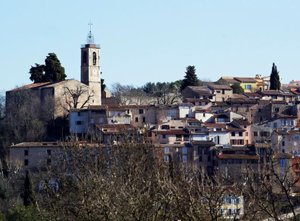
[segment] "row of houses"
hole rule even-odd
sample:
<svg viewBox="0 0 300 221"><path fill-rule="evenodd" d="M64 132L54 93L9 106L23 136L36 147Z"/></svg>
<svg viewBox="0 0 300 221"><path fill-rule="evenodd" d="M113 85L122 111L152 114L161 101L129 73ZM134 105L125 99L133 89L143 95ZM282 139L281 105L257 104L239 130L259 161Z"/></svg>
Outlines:
<svg viewBox="0 0 300 221"><path fill-rule="evenodd" d="M70 134L82 143L91 147L99 146L103 147L120 143L134 141L151 143L155 146L157 156L166 163L177 162L183 165L195 166L208 175L219 173L231 180L240 180L246 168L250 168L258 172L265 163L272 161L276 162L276 169L284 175L289 167L291 175L296 178L300 176L300 160L299 156L300 148L299 107L298 103L299 99L297 92L281 90L277 91L264 90L253 92L246 92L242 94L233 94L231 87L224 85L210 85L205 86L187 87L182 93L182 103L171 105L119 105L115 104L91 105L83 109L70 109L69 124ZM22 143L10 146L10 159L25 169L44 169L56 163L54 156L61 152L69 144L58 142L38 142L34 143ZM243 206L231 207L227 205L222 208L226 214L243 214ZM242 201L244 197L234 195L236 199ZM296 185L300 188L300 183Z"/></svg>

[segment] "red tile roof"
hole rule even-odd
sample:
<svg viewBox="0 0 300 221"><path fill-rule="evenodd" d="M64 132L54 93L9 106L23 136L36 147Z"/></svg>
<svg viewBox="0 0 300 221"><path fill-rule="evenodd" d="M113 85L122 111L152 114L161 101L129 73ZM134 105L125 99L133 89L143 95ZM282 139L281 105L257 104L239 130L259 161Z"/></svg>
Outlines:
<svg viewBox="0 0 300 221"><path fill-rule="evenodd" d="M44 86L46 86L52 84L51 82L43 82L39 83L33 83L25 85L22 86L11 90L9 91L17 91L27 89L31 89L38 88Z"/></svg>
<svg viewBox="0 0 300 221"><path fill-rule="evenodd" d="M259 155L255 155L241 154L226 154L220 153L222 154L217 155L218 158L222 160L225 159L239 159L254 160L259 160Z"/></svg>
<svg viewBox="0 0 300 221"><path fill-rule="evenodd" d="M242 83L256 83L256 79L255 78L243 77L234 77L234 79Z"/></svg>

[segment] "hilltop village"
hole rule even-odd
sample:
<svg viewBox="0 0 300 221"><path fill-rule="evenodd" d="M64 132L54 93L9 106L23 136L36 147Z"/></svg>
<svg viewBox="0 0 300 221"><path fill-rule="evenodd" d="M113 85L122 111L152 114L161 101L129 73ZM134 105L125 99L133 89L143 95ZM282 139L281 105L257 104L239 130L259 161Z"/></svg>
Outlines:
<svg viewBox="0 0 300 221"><path fill-rule="evenodd" d="M272 89L272 79L268 76L257 75L245 77L237 76L221 76L217 82L202 82L198 85L188 84L176 91L168 91L158 90L158 95L153 93L141 93L134 90L118 91L112 94L102 86L101 77L100 47L90 39L81 48L81 80L69 79L52 82L37 82L19 87L6 92L6 116L13 118L22 110L16 104L20 94L26 94L36 112L46 121L60 118L66 120L61 127L55 127L51 133L66 133L65 139L31 140L29 135L25 140L12 144L7 152L9 162L20 166L23 171L29 170L37 173L41 168L54 167L58 164L56 157L67 147L74 143L78 146L101 147L105 148L111 146L132 143L141 143L154 146L155 155L162 163L169 164L185 165L199 169L204 176L211 177L218 174L235 181L240 181L249 168L258 173L272 163L272 170L283 176L288 175L294 182L290 192L296 195L300 189L300 82L293 81L286 85L281 85L276 89ZM244 213L243 195L238 191L226 198L227 202L220 205L220 212L223 217L232 218L232 214L237 218L241 218ZM188 66L186 74L193 72L193 66Z"/></svg>

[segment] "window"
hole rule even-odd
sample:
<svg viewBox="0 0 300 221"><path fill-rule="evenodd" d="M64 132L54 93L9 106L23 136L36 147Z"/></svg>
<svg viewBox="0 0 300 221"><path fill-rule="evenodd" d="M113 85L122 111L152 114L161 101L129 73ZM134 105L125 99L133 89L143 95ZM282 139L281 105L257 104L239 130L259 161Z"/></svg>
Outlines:
<svg viewBox="0 0 300 221"><path fill-rule="evenodd" d="M171 153L170 152L170 148L169 147L165 147L164 149L164 153L167 154Z"/></svg>
<svg viewBox="0 0 300 221"><path fill-rule="evenodd" d="M28 156L29 151L28 150L24 150L24 155L27 156Z"/></svg>
<svg viewBox="0 0 300 221"><path fill-rule="evenodd" d="M279 108L277 106L275 109L274 107L274 112L279 112Z"/></svg>
<svg viewBox="0 0 300 221"><path fill-rule="evenodd" d="M24 166L27 166L29 163L28 159L25 159L24 162Z"/></svg>
<svg viewBox="0 0 300 221"><path fill-rule="evenodd" d="M225 94L225 90L223 88L222 90L222 94Z"/></svg>
<svg viewBox="0 0 300 221"><path fill-rule="evenodd" d="M82 121L76 121L76 125L82 125Z"/></svg>
<svg viewBox="0 0 300 221"><path fill-rule="evenodd" d="M215 144L220 144L220 138L221 137L217 136L213 138L215 139L214 140Z"/></svg>
<svg viewBox="0 0 300 221"><path fill-rule="evenodd" d="M185 164L188 160L188 159L187 155L183 155L182 160Z"/></svg>
<svg viewBox="0 0 300 221"><path fill-rule="evenodd" d="M139 114L144 114L144 109L139 109Z"/></svg>
<svg viewBox="0 0 300 221"><path fill-rule="evenodd" d="M282 146L285 146L285 141L282 141Z"/></svg>
<svg viewBox="0 0 300 221"><path fill-rule="evenodd" d="M277 123L274 123L273 126L275 128L277 128Z"/></svg>
<svg viewBox="0 0 300 221"><path fill-rule="evenodd" d="M81 116L81 112L77 112L77 115L80 116Z"/></svg>
<svg viewBox="0 0 300 221"><path fill-rule="evenodd" d="M217 90L216 93L221 93L221 91Z"/></svg>
<svg viewBox="0 0 300 221"><path fill-rule="evenodd" d="M162 138L165 139L166 137L165 133L164 135L163 133Z"/></svg>
<svg viewBox="0 0 300 221"><path fill-rule="evenodd" d="M188 148L187 147L183 147L182 150L182 154L187 154L188 152Z"/></svg>
<svg viewBox="0 0 300 221"><path fill-rule="evenodd" d="M138 117L135 117L135 122L138 122Z"/></svg>
<svg viewBox="0 0 300 221"><path fill-rule="evenodd" d="M97 61L97 56L96 52L93 52L93 65L96 65Z"/></svg>
<svg viewBox="0 0 300 221"><path fill-rule="evenodd" d="M143 118L143 123L147 122L146 121L146 118L144 116Z"/></svg>
<svg viewBox="0 0 300 221"><path fill-rule="evenodd" d="M245 85L245 89L247 90L251 90L252 89L252 85Z"/></svg>
<svg viewBox="0 0 300 221"><path fill-rule="evenodd" d="M243 136L243 132L239 132L239 136Z"/></svg>
<svg viewBox="0 0 300 221"><path fill-rule="evenodd" d="M235 132L231 132L231 136L235 136Z"/></svg>
<svg viewBox="0 0 300 221"><path fill-rule="evenodd" d="M50 157L51 153L51 150L47 150L47 153Z"/></svg>
<svg viewBox="0 0 300 221"><path fill-rule="evenodd" d="M205 117L205 113L203 113L203 117Z"/></svg>
<svg viewBox="0 0 300 221"><path fill-rule="evenodd" d="M254 135L255 137L258 136L258 132L256 131L254 131Z"/></svg>
<svg viewBox="0 0 300 221"><path fill-rule="evenodd" d="M170 156L168 155L164 155L164 162L169 162L170 160Z"/></svg>

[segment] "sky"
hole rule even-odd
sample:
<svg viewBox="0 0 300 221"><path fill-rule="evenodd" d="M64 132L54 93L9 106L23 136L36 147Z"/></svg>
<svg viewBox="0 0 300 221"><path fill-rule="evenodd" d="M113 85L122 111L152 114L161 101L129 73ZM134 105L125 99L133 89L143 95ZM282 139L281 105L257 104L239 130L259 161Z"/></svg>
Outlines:
<svg viewBox="0 0 300 221"><path fill-rule="evenodd" d="M52 52L56 53L69 78L80 80L80 50L81 44L85 44L89 28L88 24L91 19L93 24L92 29L95 38L95 42L101 46L101 66L102 76L109 87L116 82L127 85L140 86L148 82L166 82L175 81L184 77L186 66L195 65L198 79L215 81L222 76L241 76L254 77L257 73L266 76L271 73L272 62L276 63L282 82L286 83L292 80L300 80L300 0L146 0L91 0L87 1L77 0L53 0L49 1L33 0L0 0L1 55L0 60L0 91L6 91L22 85L32 83L29 79L29 68L36 63L43 64L48 53Z"/></svg>

